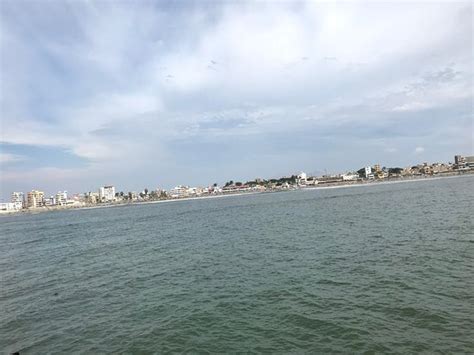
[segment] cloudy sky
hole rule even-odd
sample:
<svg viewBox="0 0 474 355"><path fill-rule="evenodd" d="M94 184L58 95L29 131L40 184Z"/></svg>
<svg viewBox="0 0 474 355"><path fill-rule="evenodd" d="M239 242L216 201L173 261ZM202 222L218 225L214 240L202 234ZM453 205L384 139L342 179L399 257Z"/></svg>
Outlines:
<svg viewBox="0 0 474 355"><path fill-rule="evenodd" d="M160 187L168 188L177 184L206 185L210 183L278 176L303 171L316 174L339 172L377 163L388 166L404 166L423 161L453 161L453 154L473 154L473 7L471 3L389 3L361 2L329 3L141 1L2 1L0 6L1 77L0 82L1 135L0 140L0 197L7 199L11 191L41 189L49 193L65 189L71 192L95 190L102 184L113 184L123 191Z"/></svg>

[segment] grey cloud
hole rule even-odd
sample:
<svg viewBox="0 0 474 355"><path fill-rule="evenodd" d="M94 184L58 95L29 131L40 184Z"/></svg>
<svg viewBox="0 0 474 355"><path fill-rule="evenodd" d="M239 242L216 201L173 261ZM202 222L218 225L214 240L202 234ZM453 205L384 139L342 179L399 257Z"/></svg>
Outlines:
<svg viewBox="0 0 474 355"><path fill-rule="evenodd" d="M473 129L469 114L472 103L472 14L464 4L428 4L395 6L388 4L340 5L334 14L328 6L310 2L296 5L283 3L197 3L168 6L163 3L73 3L66 6L58 3L20 5L10 1L0 8L2 37L1 88L2 138L14 143L48 144L65 147L90 163L91 174L83 170L77 173L87 179L99 176L131 185L134 177L121 169L124 157L143 172L148 185L158 175L161 184L172 185L177 173L189 173L189 183L218 179L233 174L248 176L283 173L301 169L340 168L372 159L382 159L382 151L392 149L391 159L399 163L418 146L424 146L423 158L435 157L444 150L450 154L467 146L467 133Z"/></svg>

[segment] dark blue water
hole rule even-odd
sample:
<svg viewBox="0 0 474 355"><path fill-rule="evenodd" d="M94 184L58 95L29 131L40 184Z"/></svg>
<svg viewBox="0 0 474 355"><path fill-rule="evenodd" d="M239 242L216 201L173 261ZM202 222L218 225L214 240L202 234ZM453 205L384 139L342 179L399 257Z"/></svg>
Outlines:
<svg viewBox="0 0 474 355"><path fill-rule="evenodd" d="M232 353L362 353L474 353L474 177L461 177L428 181L350 188L288 192L86 210L79 210L4 217L0 218L0 349L28 354L61 353L164 353L169 352Z"/></svg>

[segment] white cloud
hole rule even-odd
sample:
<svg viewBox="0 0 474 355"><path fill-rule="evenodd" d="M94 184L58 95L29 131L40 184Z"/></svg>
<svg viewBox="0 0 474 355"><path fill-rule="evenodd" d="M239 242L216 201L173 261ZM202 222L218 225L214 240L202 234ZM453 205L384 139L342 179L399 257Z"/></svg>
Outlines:
<svg viewBox="0 0 474 355"><path fill-rule="evenodd" d="M424 152L425 150L425 148L420 146L415 148L415 152L416 154L420 154Z"/></svg>
<svg viewBox="0 0 474 355"><path fill-rule="evenodd" d="M389 138L396 131L392 122L400 120L415 133L426 110L446 110L446 120L456 120L459 125L467 121L456 111L472 98L472 4L447 4L332 3L311 2L295 5L287 3L224 3L204 8L160 8L142 3L92 3L86 2L63 8L54 2L38 8L17 8L15 20L2 8L1 35L2 56L1 71L2 77L0 101L2 118L1 141L12 144L47 145L64 149L90 161L90 167L102 166L110 175L117 174L124 159L150 169L151 160L159 173L179 159L174 148L185 141L232 143L241 154L253 154L251 145L271 146L271 138L287 136L285 143L278 142L275 149L296 147L306 132L324 133L333 140L332 149L345 144L348 133L375 136L387 126L393 131L384 133ZM197 145L194 151L201 164L210 164L201 146ZM386 152L403 154L403 147L385 142ZM431 147L414 137L408 146L423 144L431 153ZM442 131L446 125L439 121L432 129ZM53 11L61 16L51 19L43 14Z"/></svg>

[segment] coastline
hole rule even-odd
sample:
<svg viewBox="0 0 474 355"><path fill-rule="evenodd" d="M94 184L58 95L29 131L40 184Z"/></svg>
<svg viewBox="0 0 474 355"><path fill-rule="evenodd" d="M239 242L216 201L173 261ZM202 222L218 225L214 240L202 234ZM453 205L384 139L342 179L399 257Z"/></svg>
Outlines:
<svg viewBox="0 0 474 355"><path fill-rule="evenodd" d="M317 190L376 186L390 184L430 181L445 179L449 178L474 177L474 170L460 174L453 174L442 176L427 176L381 180L374 180L336 183L332 183L323 185L307 186L300 186L296 188L286 189L278 189L263 191L256 191L242 192L214 195L208 195L191 197L168 199L150 201L128 202L123 202L99 205L73 206L64 206L53 208L47 208L27 209L16 211L1 211L0 216L11 216L36 214L40 213L79 210L85 210L107 208L114 208L138 205L143 205L164 203L181 202L196 200L219 198L253 195L293 191Z"/></svg>
<svg viewBox="0 0 474 355"><path fill-rule="evenodd" d="M470 176L474 176L474 171L467 173L453 175L439 176L420 177L412 178L404 178L385 180L378 180L358 182L354 183L342 184L338 184L323 186L315 186L303 187L302 190L309 189L313 190L320 189L326 189L341 188L356 187L373 186L389 184L393 184L414 182L418 182L439 180L443 179L465 177Z"/></svg>

